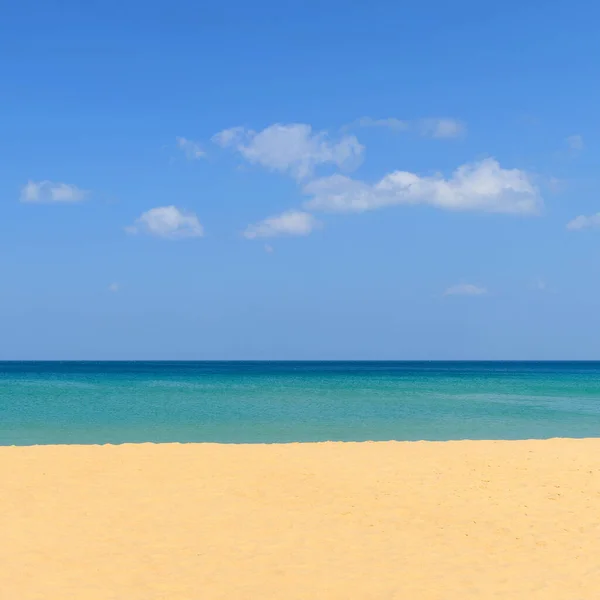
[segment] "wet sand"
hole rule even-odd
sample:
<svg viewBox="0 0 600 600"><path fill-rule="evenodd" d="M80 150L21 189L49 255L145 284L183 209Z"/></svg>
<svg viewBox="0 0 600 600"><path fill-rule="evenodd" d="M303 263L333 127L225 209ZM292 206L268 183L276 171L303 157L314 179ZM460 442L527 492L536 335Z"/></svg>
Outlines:
<svg viewBox="0 0 600 600"><path fill-rule="evenodd" d="M508 442L339 443L274 445L152 444L109 446L0 447L0 598L8 600L300 600L400 599L405 600L502 599L586 600L600 596L600 439Z"/></svg>

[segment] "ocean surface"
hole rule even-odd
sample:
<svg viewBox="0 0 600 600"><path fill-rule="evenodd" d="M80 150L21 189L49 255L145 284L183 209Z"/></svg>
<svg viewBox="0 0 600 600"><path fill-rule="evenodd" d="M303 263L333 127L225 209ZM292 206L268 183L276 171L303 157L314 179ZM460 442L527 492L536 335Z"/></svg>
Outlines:
<svg viewBox="0 0 600 600"><path fill-rule="evenodd" d="M600 436L600 362L0 362L0 445L147 442L219 442L236 443L316 441L499 439Z"/></svg>

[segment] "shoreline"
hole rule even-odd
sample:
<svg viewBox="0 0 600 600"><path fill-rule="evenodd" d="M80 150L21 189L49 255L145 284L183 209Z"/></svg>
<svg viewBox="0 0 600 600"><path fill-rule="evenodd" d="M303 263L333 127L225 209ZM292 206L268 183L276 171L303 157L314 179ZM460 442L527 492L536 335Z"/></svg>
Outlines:
<svg viewBox="0 0 600 600"><path fill-rule="evenodd" d="M172 443L0 446L0 526L4 542L0 547L0 588L7 597L27 600L75 598L83 600L198 600L290 599L367 600L417 598L424 600L485 599L489 598L571 600L576 597L594 598L600 585L600 438L554 438L526 440L458 440L443 442L333 442L264 444Z"/></svg>
<svg viewBox="0 0 600 600"><path fill-rule="evenodd" d="M205 447L209 446L224 447L244 447L311 446L340 445L380 445L403 444L411 445L426 444L438 445L443 444L478 444L482 443L489 444L512 444L546 442L593 441L600 440L600 434L596 437L559 437L537 438L501 439L478 439L474 438L439 440L422 439L418 440L371 440L351 441L339 440L310 441L272 442L194 442L160 442L146 441L142 442L72 443L26 444L19 445L15 444L7 445L0 444L0 453L3 449L10 448L97 448L135 446L196 446Z"/></svg>

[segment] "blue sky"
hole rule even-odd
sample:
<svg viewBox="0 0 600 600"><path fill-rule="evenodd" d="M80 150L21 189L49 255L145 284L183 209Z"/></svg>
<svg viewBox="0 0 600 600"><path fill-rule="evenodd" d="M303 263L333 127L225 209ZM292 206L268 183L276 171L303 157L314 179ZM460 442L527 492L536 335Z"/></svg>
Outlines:
<svg viewBox="0 0 600 600"><path fill-rule="evenodd" d="M0 200L0 359L595 359L600 357L600 216L598 76L600 8L588 1L470 2L253 2L27 2L7 8L0 23Z"/></svg>

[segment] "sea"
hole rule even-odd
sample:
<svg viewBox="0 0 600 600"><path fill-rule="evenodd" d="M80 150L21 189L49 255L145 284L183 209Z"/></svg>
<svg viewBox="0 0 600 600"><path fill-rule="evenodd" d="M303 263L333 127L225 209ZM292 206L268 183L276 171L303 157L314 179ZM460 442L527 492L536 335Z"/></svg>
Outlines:
<svg viewBox="0 0 600 600"><path fill-rule="evenodd" d="M71 444L115 444L133 442L190 442L257 443L391 440L517 439L600 436L600 362L137 362L14 362L0 362L0 445Z"/></svg>

